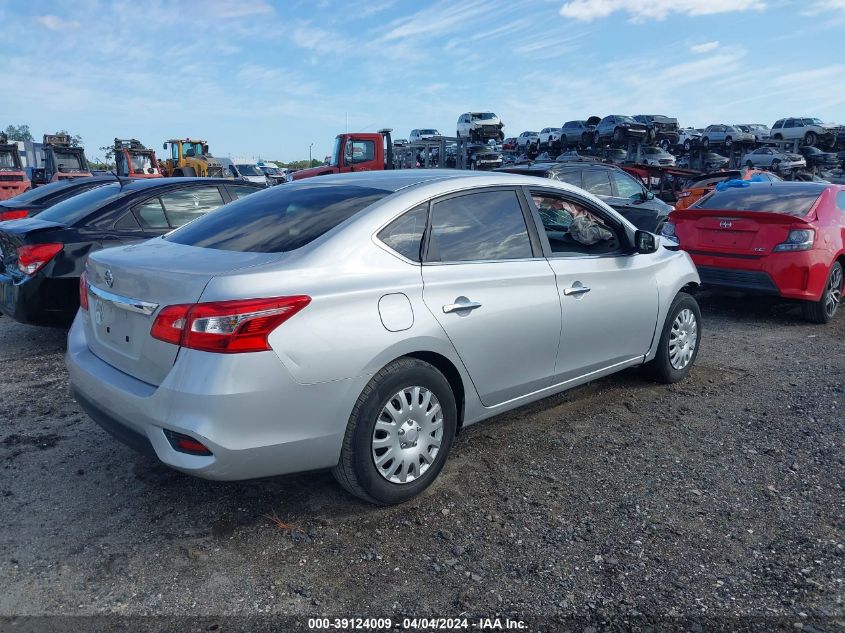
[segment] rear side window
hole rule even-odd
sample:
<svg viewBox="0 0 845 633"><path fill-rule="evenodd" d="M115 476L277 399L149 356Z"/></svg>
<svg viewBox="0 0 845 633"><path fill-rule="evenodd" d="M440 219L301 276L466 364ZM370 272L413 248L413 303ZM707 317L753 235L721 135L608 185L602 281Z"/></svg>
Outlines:
<svg viewBox="0 0 845 633"><path fill-rule="evenodd" d="M232 195L234 199L239 199L256 192L261 190L255 187L250 187L238 185L230 185L229 188Z"/></svg>
<svg viewBox="0 0 845 633"><path fill-rule="evenodd" d="M215 186L207 187L194 187L163 193L160 198L170 225L174 227L179 227L220 207L224 202L219 189Z"/></svg>
<svg viewBox="0 0 845 633"><path fill-rule="evenodd" d="M119 184L115 183L88 190L56 204L38 215L38 219L69 225L74 224L121 196L122 190Z"/></svg>
<svg viewBox="0 0 845 633"><path fill-rule="evenodd" d="M170 228L167 221L160 199L157 197L146 201L134 209L138 219L142 227L146 229L165 229Z"/></svg>
<svg viewBox="0 0 845 633"><path fill-rule="evenodd" d="M292 251L311 242L363 209L389 195L388 190L347 185L321 185L314 182L301 185L289 184L270 188L233 202L168 235L165 239L187 245L233 251L271 253Z"/></svg>
<svg viewBox="0 0 845 633"><path fill-rule="evenodd" d="M447 199L436 203L432 206L431 221L432 228L426 261L451 262L518 259L533 257L526 225L519 201L514 191L492 191L465 195Z"/></svg>
<svg viewBox="0 0 845 633"><path fill-rule="evenodd" d="M816 186L809 188L800 185L796 186L791 183L779 183L775 184L761 183L752 183L745 187L729 188L723 191L716 190L691 207L701 209L761 211L784 214L799 217L806 215L818 199L823 189Z"/></svg>
<svg viewBox="0 0 845 633"><path fill-rule="evenodd" d="M424 204L402 215L387 226L378 234L378 238L386 245L406 258L417 262L421 262L421 246L426 226L428 213L428 204Z"/></svg>

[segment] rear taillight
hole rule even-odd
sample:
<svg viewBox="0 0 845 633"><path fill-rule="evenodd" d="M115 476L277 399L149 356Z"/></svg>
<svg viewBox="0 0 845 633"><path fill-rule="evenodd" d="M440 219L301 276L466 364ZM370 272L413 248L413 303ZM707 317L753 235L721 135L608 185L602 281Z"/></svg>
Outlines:
<svg viewBox="0 0 845 633"><path fill-rule="evenodd" d="M239 353L271 350L267 337L271 332L310 303L310 296L297 296L215 302L167 306L160 311L151 329L151 337L186 348L219 353Z"/></svg>
<svg viewBox="0 0 845 633"><path fill-rule="evenodd" d="M62 250L64 244L56 243L45 243L47 244L24 245L18 248L18 267L21 272L27 275L32 275L39 271L53 258Z"/></svg>
<svg viewBox="0 0 845 633"><path fill-rule="evenodd" d="M12 210L6 211L0 210L0 221L3 221L19 219L27 217L29 211L25 210Z"/></svg>
<svg viewBox="0 0 845 633"><path fill-rule="evenodd" d="M88 285L87 278L87 273L83 272L80 277L79 284L79 300L81 310L89 311Z"/></svg>
<svg viewBox="0 0 845 633"><path fill-rule="evenodd" d="M785 242L775 246L773 252L790 252L810 250L813 247L815 231L811 229L797 229L795 230L790 230Z"/></svg>

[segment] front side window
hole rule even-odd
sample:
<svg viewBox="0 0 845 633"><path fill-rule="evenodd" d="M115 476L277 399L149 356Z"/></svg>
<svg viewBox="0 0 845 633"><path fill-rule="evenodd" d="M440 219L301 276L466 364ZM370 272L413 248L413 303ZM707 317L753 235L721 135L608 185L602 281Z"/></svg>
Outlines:
<svg viewBox="0 0 845 633"><path fill-rule="evenodd" d="M428 205L427 203L403 214L378 233L378 238L387 246L401 255L410 260L417 262L421 262L421 247L428 216Z"/></svg>
<svg viewBox="0 0 845 633"><path fill-rule="evenodd" d="M632 177L625 173L613 171L611 176L616 188L616 196L624 198L641 198L643 193L643 189L642 185Z"/></svg>
<svg viewBox="0 0 845 633"><path fill-rule="evenodd" d="M607 172L603 170L585 170L583 174L583 188L589 192L597 196L612 196L612 192L609 178Z"/></svg>
<svg viewBox="0 0 845 633"><path fill-rule="evenodd" d="M164 193L160 198L171 227L179 227L221 206L224 202L219 189L215 186L195 187Z"/></svg>
<svg viewBox="0 0 845 633"><path fill-rule="evenodd" d="M537 208L552 252L565 256L603 255L618 251L621 244L615 233L600 216L581 204L546 192L532 192L532 197Z"/></svg>
<svg viewBox="0 0 845 633"><path fill-rule="evenodd" d="M351 143L351 159L350 164L355 164L374 160L375 154L375 143L371 141L354 140L349 142Z"/></svg>
<svg viewBox="0 0 845 633"><path fill-rule="evenodd" d="M431 221L432 226L426 261L454 262L521 259L533 256L524 216L516 192L512 191L491 191L458 196L437 202L432 206Z"/></svg>

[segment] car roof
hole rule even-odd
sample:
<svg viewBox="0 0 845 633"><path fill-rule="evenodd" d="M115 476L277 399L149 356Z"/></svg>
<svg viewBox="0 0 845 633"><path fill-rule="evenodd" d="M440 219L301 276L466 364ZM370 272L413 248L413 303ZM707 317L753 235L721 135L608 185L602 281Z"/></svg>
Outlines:
<svg viewBox="0 0 845 633"><path fill-rule="evenodd" d="M140 191L168 185L183 184L221 184L229 181L225 179L219 178L211 178L193 177L189 178L183 177L171 177L167 178L156 178L132 180L122 179L123 185L122 189L126 192ZM117 182L116 178L112 177L111 182ZM246 184L246 181L241 181L236 184Z"/></svg>

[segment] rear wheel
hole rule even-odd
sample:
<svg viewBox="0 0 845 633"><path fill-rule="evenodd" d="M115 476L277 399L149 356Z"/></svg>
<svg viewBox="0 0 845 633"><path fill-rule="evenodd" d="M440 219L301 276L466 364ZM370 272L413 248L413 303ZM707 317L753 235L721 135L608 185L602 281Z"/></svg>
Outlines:
<svg viewBox="0 0 845 633"><path fill-rule="evenodd" d="M690 140L688 139L684 141L683 147L685 152L690 152L692 148L692 144Z"/></svg>
<svg viewBox="0 0 845 633"><path fill-rule="evenodd" d="M812 322L823 324L828 323L833 317L837 311L842 299L843 285L843 268L841 263L837 261L833 265L830 272L827 283L819 301L802 303L802 312L805 319Z"/></svg>
<svg viewBox="0 0 845 633"><path fill-rule="evenodd" d="M333 471L335 478L350 493L374 504L386 505L401 503L420 493L432 483L442 468L452 444L457 426L457 412L454 394L446 378L432 365L414 358L400 358L379 371L364 389L354 407L349 420L341 451L340 461Z"/></svg>
<svg viewBox="0 0 845 633"><path fill-rule="evenodd" d="M732 138L730 137L726 137L725 140L725 145L726 149L730 149L732 146Z"/></svg>
<svg viewBox="0 0 845 633"><path fill-rule="evenodd" d="M776 159L774 159L771 164L771 167L773 171L779 171L780 167L780 160Z"/></svg>
<svg viewBox="0 0 845 633"><path fill-rule="evenodd" d="M705 137L702 140L702 144L703 148L708 149L710 145L710 143L709 138Z"/></svg>
<svg viewBox="0 0 845 633"><path fill-rule="evenodd" d="M681 291L672 302L664 324L655 358L644 366L649 376L658 381L666 383L678 382L688 375L698 354L701 331L701 313L697 302L693 296Z"/></svg>

